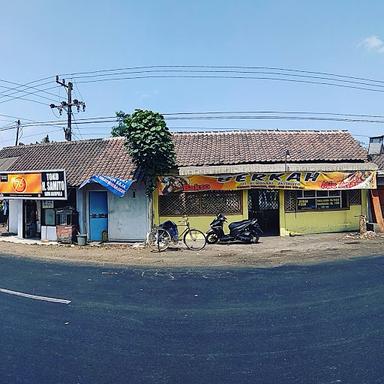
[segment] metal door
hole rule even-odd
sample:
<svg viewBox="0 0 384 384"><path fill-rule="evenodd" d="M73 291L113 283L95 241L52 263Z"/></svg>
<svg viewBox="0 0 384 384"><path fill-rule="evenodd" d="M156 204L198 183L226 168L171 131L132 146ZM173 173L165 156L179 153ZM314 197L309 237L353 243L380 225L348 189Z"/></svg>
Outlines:
<svg viewBox="0 0 384 384"><path fill-rule="evenodd" d="M265 235L279 235L279 191L270 189L262 189L258 190L249 190L248 197L248 212L249 218L257 218L262 229Z"/></svg>
<svg viewBox="0 0 384 384"><path fill-rule="evenodd" d="M108 231L108 213L107 192L101 191L90 191L89 194L89 215L90 231L89 236L91 241L100 241L103 239L102 235L104 231Z"/></svg>

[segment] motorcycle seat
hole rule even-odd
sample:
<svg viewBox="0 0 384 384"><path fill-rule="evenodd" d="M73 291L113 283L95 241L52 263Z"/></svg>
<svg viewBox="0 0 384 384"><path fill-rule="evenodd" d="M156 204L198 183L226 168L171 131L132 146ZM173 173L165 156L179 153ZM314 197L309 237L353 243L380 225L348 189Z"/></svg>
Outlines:
<svg viewBox="0 0 384 384"><path fill-rule="evenodd" d="M251 220L247 219L229 224L228 228L231 230L245 226L249 225L252 221L253 220Z"/></svg>

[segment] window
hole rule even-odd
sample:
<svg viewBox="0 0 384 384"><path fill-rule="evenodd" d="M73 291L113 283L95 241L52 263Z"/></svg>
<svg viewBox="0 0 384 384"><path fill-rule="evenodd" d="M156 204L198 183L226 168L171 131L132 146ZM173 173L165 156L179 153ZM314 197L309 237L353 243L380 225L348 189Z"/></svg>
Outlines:
<svg viewBox="0 0 384 384"><path fill-rule="evenodd" d="M159 197L159 214L162 216L197 215L217 215L218 213L229 214L242 214L242 191L208 191L206 192L172 193Z"/></svg>
<svg viewBox="0 0 384 384"><path fill-rule="evenodd" d="M47 226L54 226L56 225L55 220L55 209L51 208L47 209L43 209L42 221L42 225Z"/></svg>
<svg viewBox="0 0 384 384"><path fill-rule="evenodd" d="M295 192L297 193L296 198L296 206L298 211L309 210L318 210L341 209L349 207L348 196L348 191L329 191L325 190L313 191L307 191L302 190Z"/></svg>

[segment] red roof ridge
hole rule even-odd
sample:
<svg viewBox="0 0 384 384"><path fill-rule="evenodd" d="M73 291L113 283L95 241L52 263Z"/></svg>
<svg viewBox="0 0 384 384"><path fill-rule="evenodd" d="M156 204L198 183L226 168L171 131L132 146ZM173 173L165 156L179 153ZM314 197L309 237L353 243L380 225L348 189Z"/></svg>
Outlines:
<svg viewBox="0 0 384 384"><path fill-rule="evenodd" d="M235 130L225 131L221 130L213 131L215 130L208 131L210 130L204 131L187 131L189 132L181 131L173 131L172 134L181 135L192 135L210 134L214 135L220 134L224 135L237 134L263 134L267 133L286 134L300 133L309 134L338 134L336 133L352 134L347 130L308 130L310 129L304 130L292 130L270 129L259 130L255 129L237 129L239 130Z"/></svg>

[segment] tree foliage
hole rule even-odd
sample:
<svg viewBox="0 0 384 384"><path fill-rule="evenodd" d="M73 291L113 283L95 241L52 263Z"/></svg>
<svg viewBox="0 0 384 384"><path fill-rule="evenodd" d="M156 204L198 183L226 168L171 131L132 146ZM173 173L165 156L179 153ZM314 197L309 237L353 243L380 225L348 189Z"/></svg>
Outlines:
<svg viewBox="0 0 384 384"><path fill-rule="evenodd" d="M155 177L169 172L171 169L176 167L176 156L171 134L162 115L148 110L144 110L136 109L130 116L121 111L116 114L120 120L118 126L113 128L112 135L117 136L124 136L126 139L126 146L130 155L135 163L140 169L146 182L148 194L152 193L155 187Z"/></svg>
<svg viewBox="0 0 384 384"><path fill-rule="evenodd" d="M125 135L127 128L126 123L125 125L124 119L127 117L129 117L129 115L124 113L123 111L118 111L120 112L116 112L116 118L118 125L113 127L111 133L112 136L115 137L125 136Z"/></svg>

